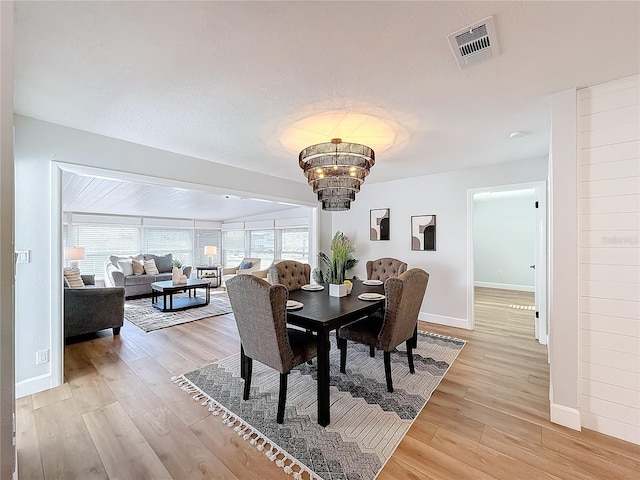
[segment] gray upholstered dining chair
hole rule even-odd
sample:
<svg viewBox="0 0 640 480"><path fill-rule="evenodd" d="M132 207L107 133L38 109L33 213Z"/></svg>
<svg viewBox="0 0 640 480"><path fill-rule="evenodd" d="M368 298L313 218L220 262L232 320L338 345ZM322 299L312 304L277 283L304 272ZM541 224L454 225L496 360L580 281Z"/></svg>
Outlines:
<svg viewBox="0 0 640 480"><path fill-rule="evenodd" d="M283 260L274 264L270 268L267 277L268 281L273 284L282 284L290 291L300 289L302 286L310 283L311 268L309 264L302 263L292 260Z"/></svg>
<svg viewBox="0 0 640 480"><path fill-rule="evenodd" d="M406 263L394 258L385 257L370 261L367 261L366 265L367 275L367 279L385 281L390 278L399 276L407 270L407 265Z"/></svg>
<svg viewBox="0 0 640 480"><path fill-rule="evenodd" d="M421 269L415 268L407 271L398 277L388 278L385 283L385 292L386 298L383 316L372 315L343 326L338 330L337 337L338 346L340 350L340 371L345 374L347 347L347 339L377 348L384 352L384 364L387 387L388 392L393 392L393 385L391 375L390 353L404 341L406 345L410 374L415 372L413 361L414 335L417 326L418 316L429 278L429 274Z"/></svg>
<svg viewBox="0 0 640 480"><path fill-rule="evenodd" d="M288 374L294 367L310 360L317 355L316 336L301 330L286 328L286 303L288 295L287 289L282 285L271 285L265 280L252 275L237 275L227 281L227 291L237 325L241 342L241 373L244 380L243 400L249 400L252 371L252 363L254 359L280 372L279 399L277 413L277 423L283 423L286 397Z"/></svg>

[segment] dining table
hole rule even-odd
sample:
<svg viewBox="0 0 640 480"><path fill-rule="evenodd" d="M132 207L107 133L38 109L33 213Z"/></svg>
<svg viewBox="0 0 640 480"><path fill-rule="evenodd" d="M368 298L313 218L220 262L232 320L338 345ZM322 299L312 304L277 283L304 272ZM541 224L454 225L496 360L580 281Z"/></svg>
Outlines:
<svg viewBox="0 0 640 480"><path fill-rule="evenodd" d="M317 337L317 385L318 423L325 428L330 422L330 367L329 354L331 346L330 339L330 332L358 319L371 314L384 307L384 285L365 285L361 280L352 280L352 289L350 294L342 297L329 296L329 285L324 285L323 289L314 291L302 289L290 291L288 299L304 304L301 308L287 310L287 323L309 330L315 333ZM357 297L364 293L376 293L381 294L382 298L375 300L362 300Z"/></svg>

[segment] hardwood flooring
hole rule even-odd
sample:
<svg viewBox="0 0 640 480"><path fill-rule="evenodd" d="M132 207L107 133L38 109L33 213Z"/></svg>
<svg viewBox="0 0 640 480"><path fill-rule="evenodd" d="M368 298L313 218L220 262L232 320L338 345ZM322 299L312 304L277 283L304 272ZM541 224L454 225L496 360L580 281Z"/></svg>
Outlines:
<svg viewBox="0 0 640 480"><path fill-rule="evenodd" d="M17 442L20 479L159 479L292 480L289 476L172 383L170 377L228 356L239 349L236 326L230 314L147 333L126 322L119 337L112 337L110 332L65 347L65 385L17 400ZM421 329L469 340L460 355L379 476L377 480L420 479L638 479L640 475L640 447L590 430L578 432L550 423L548 395L549 376L546 349L533 338L533 311L510 308L511 304L532 304L532 294L483 288L476 289L476 330L470 331L421 323Z"/></svg>

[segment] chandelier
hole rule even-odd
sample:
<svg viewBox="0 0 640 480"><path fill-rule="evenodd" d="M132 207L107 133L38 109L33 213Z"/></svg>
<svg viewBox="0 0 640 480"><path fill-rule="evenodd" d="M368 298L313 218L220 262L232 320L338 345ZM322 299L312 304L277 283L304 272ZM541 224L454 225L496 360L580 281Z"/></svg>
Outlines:
<svg viewBox="0 0 640 480"><path fill-rule="evenodd" d="M334 138L330 142L313 145L302 150L299 155L299 165L303 170L309 184L313 189L322 205L323 210L332 211L340 211L349 210L351 202L355 200L355 196L375 162L375 153L371 148L360 144L344 142L339 138Z"/></svg>

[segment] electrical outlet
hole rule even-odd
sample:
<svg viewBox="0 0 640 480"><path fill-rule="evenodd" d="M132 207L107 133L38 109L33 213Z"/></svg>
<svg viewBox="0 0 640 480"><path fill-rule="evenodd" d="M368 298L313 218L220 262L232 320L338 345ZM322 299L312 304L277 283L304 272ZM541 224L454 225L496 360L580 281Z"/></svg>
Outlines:
<svg viewBox="0 0 640 480"><path fill-rule="evenodd" d="M44 350L36 353L36 364L41 364L48 363L49 361L49 350Z"/></svg>

